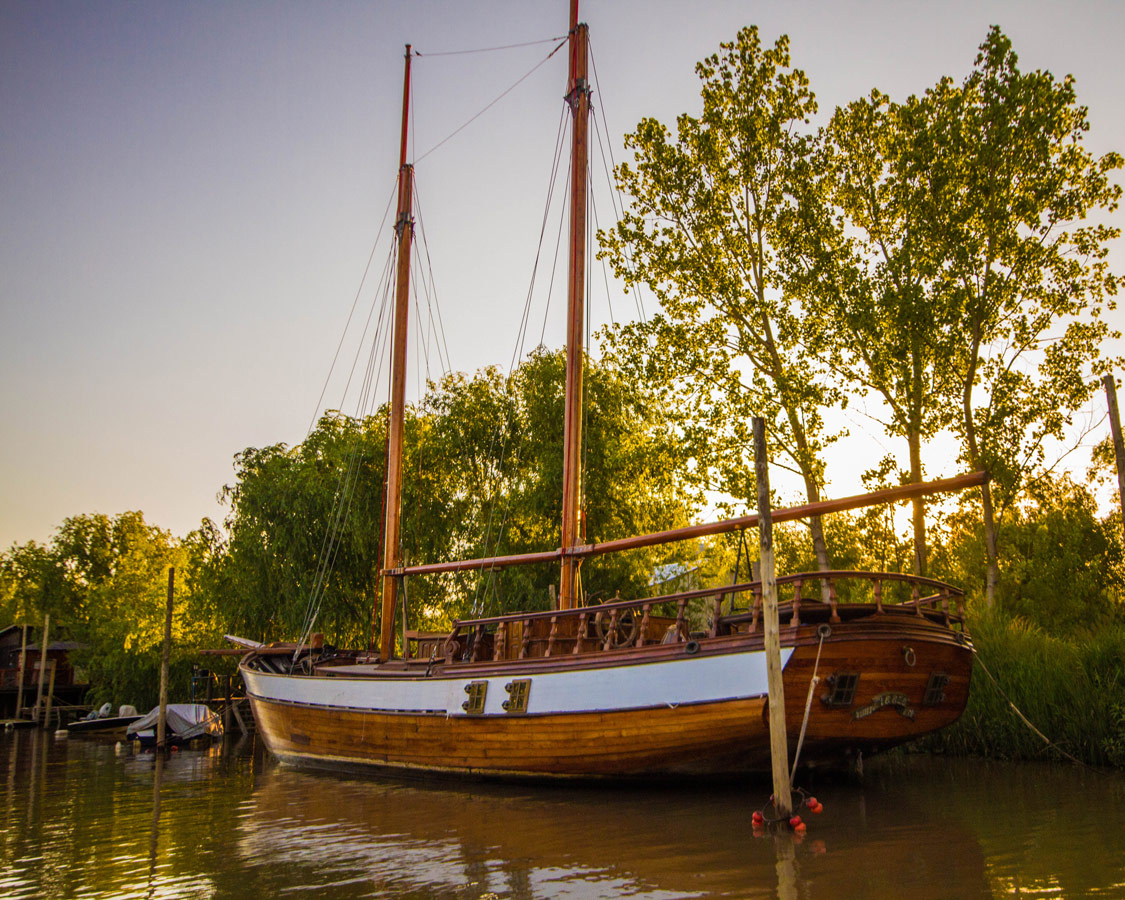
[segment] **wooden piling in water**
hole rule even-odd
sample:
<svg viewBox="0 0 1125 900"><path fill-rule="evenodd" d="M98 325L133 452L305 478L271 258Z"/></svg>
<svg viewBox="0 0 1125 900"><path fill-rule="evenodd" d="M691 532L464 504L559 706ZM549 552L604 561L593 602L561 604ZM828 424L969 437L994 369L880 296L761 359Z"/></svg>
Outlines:
<svg viewBox="0 0 1125 900"><path fill-rule="evenodd" d="M780 655L779 617L775 565L772 543L772 514L769 494L768 461L766 449L764 420L758 416L752 419L757 487L760 542L760 563L763 603L764 645L767 667L772 780L775 810L783 819L792 815L792 803L790 787L783 679Z"/></svg>
<svg viewBox="0 0 1125 900"><path fill-rule="evenodd" d="M174 589L174 567L169 567L166 612L161 668L159 698L159 711L157 727L157 749L164 749L166 740L167 685L169 672Z"/></svg>
<svg viewBox="0 0 1125 900"><path fill-rule="evenodd" d="M14 716L17 720L21 718L23 709L25 678L25 673L27 657L27 637L28 627L25 623L22 627L22 635L18 674L16 707Z"/></svg>
<svg viewBox="0 0 1125 900"><path fill-rule="evenodd" d="M42 701L47 654L50 615L45 613L43 631L40 642L38 684L36 702L32 718L36 723L40 723L40 709Z"/></svg>
<svg viewBox="0 0 1125 900"><path fill-rule="evenodd" d="M57 659L51 659L47 662L50 668L50 674L48 688L46 694L46 704L42 722L44 729L49 727L53 696L55 685L57 670Z"/></svg>

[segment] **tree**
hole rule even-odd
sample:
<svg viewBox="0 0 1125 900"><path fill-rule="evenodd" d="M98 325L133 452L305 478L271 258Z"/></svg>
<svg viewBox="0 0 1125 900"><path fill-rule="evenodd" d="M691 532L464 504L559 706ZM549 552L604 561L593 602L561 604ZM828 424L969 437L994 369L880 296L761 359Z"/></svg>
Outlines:
<svg viewBox="0 0 1125 900"><path fill-rule="evenodd" d="M1095 158L1082 143L1089 126L1086 108L1078 105L1072 76L1057 82L1049 72L1020 72L1010 41L994 26L980 49L974 69L959 90L943 91L941 109L935 123L935 141L942 147L933 167L941 193L935 232L942 237L940 295L957 313L954 329L960 340L954 359L958 414L954 428L962 443L962 456L972 468L988 468L994 481L982 488L982 510L987 559L986 599L992 603L999 578L998 522L1001 513L1015 501L1024 471L1043 462L1045 440L1061 436L1072 412L1088 400L1097 383L1094 376L1113 364L1098 357L1109 331L1102 313L1113 308L1118 279L1107 267L1107 242L1118 235L1118 229L1088 222L1093 214L1116 209L1122 187L1111 183L1108 175L1123 164L1117 152Z"/></svg>
<svg viewBox="0 0 1125 900"><path fill-rule="evenodd" d="M542 348L529 356L507 379L492 367L472 376L450 375L429 391L417 417L427 425L412 451L408 471L431 473L416 501L425 517L404 514L404 540L411 542L409 555L419 562L528 553L557 548L560 543L565 356ZM683 453L657 397L608 365L586 360L582 516L586 538L599 541L687 524L700 499L683 476ZM442 606L448 615L493 614L519 609L547 609L557 578L557 566L549 565L422 580L411 589L435 613ZM582 566L583 589L587 597L642 595L657 564L682 558L683 548L658 549L591 559Z"/></svg>
<svg viewBox="0 0 1125 900"><path fill-rule="evenodd" d="M143 705L156 702L166 605L168 568L174 565L179 573L173 622L174 667L185 677L197 648L212 645L222 635L222 622L199 612L203 609L187 578L189 551L168 532L147 524L141 512L127 512L112 517L97 513L66 518L47 546L32 543L11 548L0 560L0 591L5 618L15 621L51 614L52 631L84 645L72 653L73 662L87 671L94 687L89 699L94 703L105 700Z"/></svg>
<svg viewBox="0 0 1125 900"><path fill-rule="evenodd" d="M757 29L751 26L695 68L702 82L702 116L680 115L674 140L661 123L646 118L626 140L636 159L617 168L617 181L633 205L614 230L600 234L603 252L628 285L646 284L660 301L661 312L648 321L627 325L610 335L609 346L638 381L655 386L674 413L691 450L696 477L708 487L748 501L755 496L749 421L756 414L770 422L771 452L801 477L808 501L817 502L824 482L823 451L833 438L825 433L821 410L841 400L841 393L824 377L817 324L803 315L790 279L801 228L818 218L806 213L820 204L812 171L814 142L802 129L817 106L803 71L790 66L788 38L780 37L772 49L762 48ZM819 567L829 568L828 553L819 518L809 523Z"/></svg>
<svg viewBox="0 0 1125 900"><path fill-rule="evenodd" d="M950 84L944 80L932 91L898 105L876 89L869 96L837 110L825 131L823 176L828 184L824 195L834 214L833 226L809 229L803 272L798 277L807 314L816 318L834 339L824 342L833 367L853 390L877 393L889 413L883 424L889 434L906 439L908 454L908 482L923 482L923 443L950 423L950 358L954 345L949 312L933 285L943 262L930 233L942 195L934 179L934 161L942 149L935 144L932 124L937 103ZM924 499L913 499L913 571L926 575L927 555Z"/></svg>
<svg viewBox="0 0 1125 900"><path fill-rule="evenodd" d="M364 642L375 601L381 540L385 420L378 415L359 421L335 414L322 418L313 433L297 447L248 448L236 457L237 482L227 487L229 540L223 546L215 533L200 532L196 544L208 563L204 581L228 598L234 627L253 636L296 636L308 630L311 618L336 643ZM563 355L540 349L507 378L491 367L475 375L451 374L430 387L419 406L407 410L402 533L407 565L542 551L558 547L561 516L561 436L564 366ZM699 501L683 478L679 444L652 394L629 383L611 368L588 360L584 475L587 534L601 540L686 524ZM405 598L408 620L414 627L445 628L453 618L548 607L558 568L547 565L409 579ZM583 568L586 595L640 594L658 563L679 557L682 551L656 549L609 560L592 560Z"/></svg>
<svg viewBox="0 0 1125 900"><path fill-rule="evenodd" d="M1001 549L998 591L1005 614L1017 615L1055 634L1093 629L1125 617L1125 571L1121 536L1114 517L1099 520L1096 501L1088 490L1065 475L1057 479L1038 481L1011 510ZM939 551L940 561L958 580L967 580L984 569L982 530L979 496L965 503L951 519L948 537Z"/></svg>
<svg viewBox="0 0 1125 900"><path fill-rule="evenodd" d="M296 639L315 625L337 642L365 643L377 588L386 420L375 416L359 421L333 412L322 417L304 442L292 449L281 443L263 448L248 448L235 456L236 482L224 488L223 495L231 510L226 522L229 537L222 552L212 553L208 581L223 591L231 628L252 638L283 635Z"/></svg>

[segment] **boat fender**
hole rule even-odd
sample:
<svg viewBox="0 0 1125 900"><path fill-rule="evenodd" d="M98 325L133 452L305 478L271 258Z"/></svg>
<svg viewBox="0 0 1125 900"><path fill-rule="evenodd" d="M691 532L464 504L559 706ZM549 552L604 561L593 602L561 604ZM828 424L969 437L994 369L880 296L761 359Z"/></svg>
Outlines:
<svg viewBox="0 0 1125 900"><path fill-rule="evenodd" d="M700 647L699 641L694 640L686 642L684 649L686 654L693 655L699 651Z"/></svg>

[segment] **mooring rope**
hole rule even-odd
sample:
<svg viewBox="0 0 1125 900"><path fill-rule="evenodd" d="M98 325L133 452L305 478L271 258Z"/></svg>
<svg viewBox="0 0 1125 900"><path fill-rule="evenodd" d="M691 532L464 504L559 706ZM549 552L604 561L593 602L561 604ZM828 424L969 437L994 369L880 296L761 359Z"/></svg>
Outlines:
<svg viewBox="0 0 1125 900"><path fill-rule="evenodd" d="M815 689L819 681L817 673L823 645L825 638L831 634L831 628L826 624L821 624L818 628L819 641L817 655L814 665L814 670L810 681L799 738L790 774L790 787L792 788L805 736Z"/></svg>
<svg viewBox="0 0 1125 900"><path fill-rule="evenodd" d="M1003 698L1023 723L1049 747L1054 749L1067 759L1080 766L1087 766L1083 762L1065 751L1041 732L1022 712L1006 694L997 680L988 669L978 653L974 653L974 658L991 681Z"/></svg>

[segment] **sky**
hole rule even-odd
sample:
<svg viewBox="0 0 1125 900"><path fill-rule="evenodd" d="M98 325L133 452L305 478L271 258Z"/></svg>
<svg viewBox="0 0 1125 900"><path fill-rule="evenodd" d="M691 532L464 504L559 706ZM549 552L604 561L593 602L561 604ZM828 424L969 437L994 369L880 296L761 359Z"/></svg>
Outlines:
<svg viewBox="0 0 1125 900"><path fill-rule="evenodd" d="M547 57L551 42L491 53L439 54L549 39L566 34L567 2L158 2L0 0L0 546L48 539L67 516L141 509L149 522L183 536L205 517L223 519L218 493L234 479L233 458L244 447L299 443L320 408L345 408L339 364L321 405L320 397L373 245L390 232L383 220L398 162L404 44L415 47L412 145L428 257L454 370L509 365L536 252L566 77L566 53L558 53L445 143L439 143ZM1010 36L1023 68L1076 76L1079 101L1090 108L1089 150L1125 152L1125 5L1117 2L811 2L587 0L579 16L590 25L598 124L616 161L623 161L622 135L648 115L668 123L700 106L694 64L751 23L769 43L788 33L794 64L806 70L824 115L877 87L899 101L948 75L961 81L992 23ZM855 493L847 456L866 464L888 450L859 417L828 495ZM562 344L561 297L536 314L549 347ZM631 301L611 288L613 318L635 315ZM418 352L412 385L441 371ZM1125 273L1125 251L1116 247L1113 268ZM595 326L610 319L608 308L590 314ZM370 306L373 279L357 305Z"/></svg>

